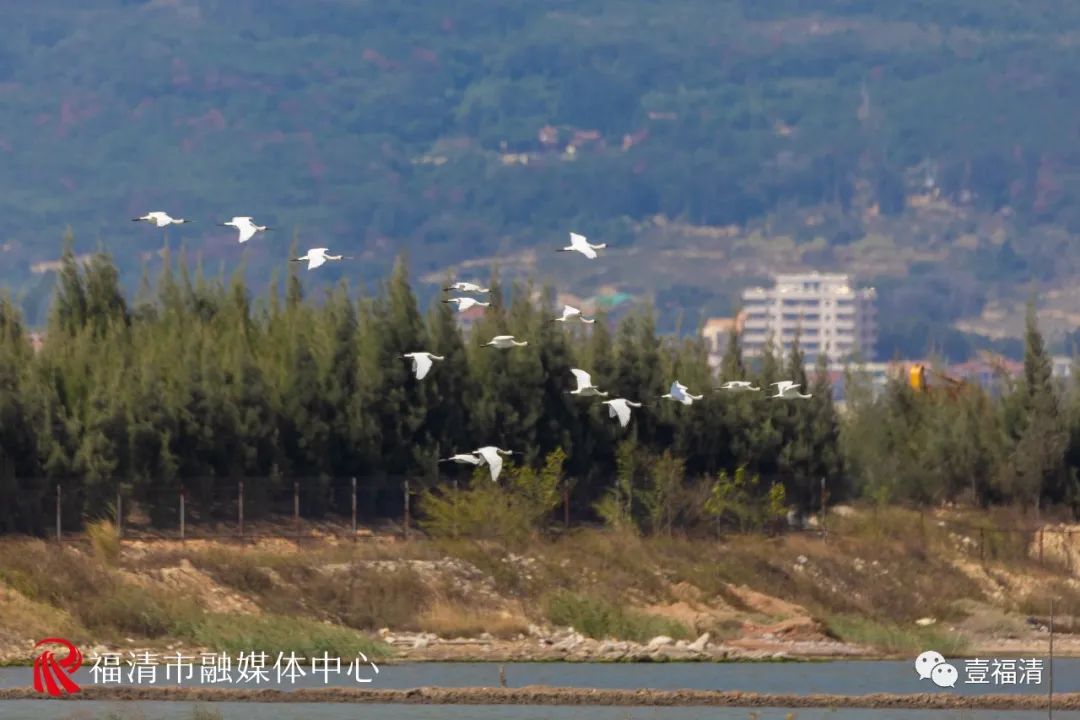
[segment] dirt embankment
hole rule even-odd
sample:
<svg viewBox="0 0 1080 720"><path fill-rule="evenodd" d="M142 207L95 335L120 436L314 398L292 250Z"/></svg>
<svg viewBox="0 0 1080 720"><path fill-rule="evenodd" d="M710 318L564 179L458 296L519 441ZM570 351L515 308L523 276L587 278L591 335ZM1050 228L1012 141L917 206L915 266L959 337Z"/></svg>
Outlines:
<svg viewBox="0 0 1080 720"><path fill-rule="evenodd" d="M666 706L806 708L940 709L1044 710L1048 705L1048 697L1041 695L1008 694L968 696L944 693L841 695L814 694L798 695L719 691L677 690L630 690L563 688L532 686L517 688L442 688L424 687L405 690L338 688L304 688L287 691L274 690L212 689L189 687L97 686L84 687L77 696L66 696L60 699L45 699L31 688L0 689L0 700L38 700L42 702L60 702L64 700L225 702L376 703L457 705ZM1061 711L1080 710L1080 694L1060 694L1054 696L1053 707Z"/></svg>
<svg viewBox="0 0 1080 720"><path fill-rule="evenodd" d="M912 656L929 647L950 655L1045 654L1048 635L1044 608L1055 597L1059 615L1080 614L1080 584L1071 569L1080 565L1080 532L1061 533L1001 558L974 548L972 539L916 515L875 516L848 510L832 520L830 536L733 537L723 541L653 540L589 530L523 550L491 543L414 541L372 538L356 543L330 539L303 542L125 542L117 556L103 557L86 542L66 545L13 539L0 540L0 662L27 662L39 638L68 637L90 658L94 653L180 650L189 656L226 647L275 652L331 647L353 650L360 632L377 641L383 662L442 660L694 661ZM1080 656L1080 637L1071 618L1058 618L1055 653Z"/></svg>

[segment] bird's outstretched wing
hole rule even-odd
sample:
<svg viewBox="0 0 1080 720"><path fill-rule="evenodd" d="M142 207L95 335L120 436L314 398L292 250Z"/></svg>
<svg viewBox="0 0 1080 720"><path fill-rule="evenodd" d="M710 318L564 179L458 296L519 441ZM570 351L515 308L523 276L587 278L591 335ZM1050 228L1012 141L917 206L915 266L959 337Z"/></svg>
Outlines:
<svg viewBox="0 0 1080 720"><path fill-rule="evenodd" d="M473 454L457 454L448 458L442 459L438 462L454 462L464 464L470 464L475 466L480 465L482 461L481 458Z"/></svg>
<svg viewBox="0 0 1080 720"><path fill-rule="evenodd" d="M625 400L617 399L611 403L609 407L612 409L617 416L621 426L626 427L630 420L631 412Z"/></svg>
<svg viewBox="0 0 1080 720"><path fill-rule="evenodd" d="M589 373L583 370L572 367L571 371L576 379L578 390L591 386L591 377Z"/></svg>
<svg viewBox="0 0 1080 720"><path fill-rule="evenodd" d="M496 447L492 446L486 446L475 451L489 467L491 473L491 477L493 482L497 480L502 468L503 460Z"/></svg>
<svg viewBox="0 0 1080 720"><path fill-rule="evenodd" d="M433 363L431 359L427 354L422 353L418 353L413 356L413 367L416 379L421 380L427 375L431 368Z"/></svg>

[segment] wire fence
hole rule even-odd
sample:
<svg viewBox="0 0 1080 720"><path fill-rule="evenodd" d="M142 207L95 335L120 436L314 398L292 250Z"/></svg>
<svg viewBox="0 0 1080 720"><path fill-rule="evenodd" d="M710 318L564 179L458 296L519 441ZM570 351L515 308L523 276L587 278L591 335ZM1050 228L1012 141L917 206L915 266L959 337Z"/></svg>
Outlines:
<svg viewBox="0 0 1080 720"><path fill-rule="evenodd" d="M52 536L61 541L85 541L86 519L106 519L112 521L121 540L257 539L352 538L357 540L386 537L410 538L417 530L414 516L417 498L429 484L422 478L255 478L220 479L188 479L172 488L132 492L118 489L108 503L96 496L95 505L105 509L86 517L83 489L66 490L61 482L53 486L55 501Z"/></svg>
<svg viewBox="0 0 1080 720"><path fill-rule="evenodd" d="M431 479L395 477L286 478L188 479L173 488L162 488L152 493L125 491L119 484L114 499L102 504L106 509L95 517L113 521L121 541L245 540L274 539L301 541L307 539L408 540L425 536L417 526L417 499L431 484ZM909 514L904 526L888 527L886 519L871 519L872 530L853 528L840 511L819 507L816 514L807 518L796 515L752 529L750 534L798 533L838 539L864 539L875 533L902 537L909 544L922 538L927 550L945 534L946 540L972 560L1037 562L1039 566L1055 568L1073 574L1080 571L1080 525L1035 523L1008 525L1002 522L973 523L954 518L941 518L924 508L906 508ZM77 542L86 540L82 497L70 497L86 490L67 491L61 483L55 484L54 530L48 534L60 541ZM571 501L568 491L553 516L552 530L571 528ZM732 534L732 529L720 525L700 533L717 537ZM691 532L685 528L676 530L680 535Z"/></svg>

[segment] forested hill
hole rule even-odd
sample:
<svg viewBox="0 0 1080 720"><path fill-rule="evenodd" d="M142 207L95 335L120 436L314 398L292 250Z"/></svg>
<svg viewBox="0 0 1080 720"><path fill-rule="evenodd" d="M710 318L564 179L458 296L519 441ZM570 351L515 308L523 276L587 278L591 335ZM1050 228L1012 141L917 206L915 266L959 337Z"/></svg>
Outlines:
<svg viewBox="0 0 1080 720"><path fill-rule="evenodd" d="M359 253L360 264L326 269L319 279L382 277L396 251L407 248L419 277L497 255L508 273L553 274L554 253L525 251L561 242L570 227L624 249L606 273L598 264L559 279L585 297L605 282L631 294L656 293L662 327L679 307L726 313L742 285L765 276L774 265L846 269L882 289L883 355L918 352L961 319L972 319L1034 289L1072 288L1080 255L1067 253L1080 221L1077 140L1080 5L1055 1L915 0L888 4L870 0L576 0L404 3L346 0L37 0L5 6L0 59L0 236L5 253L0 279L20 293L31 322L42 321L54 276L42 262L58 258L63 229L72 227L79 252L104 244L115 256L128 289L135 290L141 257L162 247L162 232L128 219L157 208L197 221L167 234L170 245L183 243L211 269L236 267L243 255L231 232L212 223L243 214L280 229L247 249L249 278L264 279L284 260L291 240ZM1067 320L1080 300L1047 293Z"/></svg>

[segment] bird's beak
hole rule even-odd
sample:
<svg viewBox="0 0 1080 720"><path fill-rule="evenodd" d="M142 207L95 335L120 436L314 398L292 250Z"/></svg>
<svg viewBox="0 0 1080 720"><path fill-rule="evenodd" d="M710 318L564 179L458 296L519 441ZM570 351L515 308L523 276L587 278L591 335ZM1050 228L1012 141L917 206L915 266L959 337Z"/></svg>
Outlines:
<svg viewBox="0 0 1080 720"><path fill-rule="evenodd" d="M134 218L131 220L136 222L141 220L141 218Z"/></svg>
<svg viewBox="0 0 1080 720"><path fill-rule="evenodd" d="M453 301L446 299L445 299L440 302L447 304L449 304Z"/></svg>
<svg viewBox="0 0 1080 720"><path fill-rule="evenodd" d="M226 223L220 223L217 225L224 227L230 227L232 226Z"/></svg>

